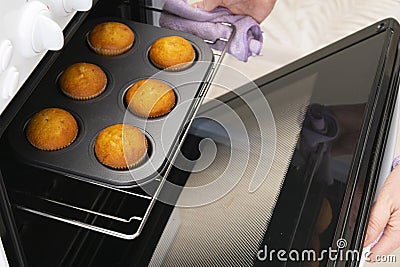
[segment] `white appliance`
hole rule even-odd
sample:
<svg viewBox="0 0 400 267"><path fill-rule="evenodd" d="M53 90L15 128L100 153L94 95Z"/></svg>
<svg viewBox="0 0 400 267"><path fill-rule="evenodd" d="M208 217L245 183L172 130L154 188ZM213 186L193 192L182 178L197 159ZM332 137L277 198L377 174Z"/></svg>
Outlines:
<svg viewBox="0 0 400 267"><path fill-rule="evenodd" d="M2 0L0 3L0 86L0 114L32 72L48 50L58 50L62 48L64 43L64 39L62 31L77 11L86 11L90 9L92 5L92 0L85 0L79 1L75 0L33 0L29 1L23 0L16 0L12 1Z"/></svg>

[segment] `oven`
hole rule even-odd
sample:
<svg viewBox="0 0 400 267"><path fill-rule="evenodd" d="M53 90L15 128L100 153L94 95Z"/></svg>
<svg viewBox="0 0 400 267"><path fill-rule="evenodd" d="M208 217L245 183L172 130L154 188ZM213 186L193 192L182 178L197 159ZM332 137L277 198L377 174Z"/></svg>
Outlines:
<svg viewBox="0 0 400 267"><path fill-rule="evenodd" d="M166 119L161 131L174 132L173 149L155 176L142 180L138 171L139 180L125 182L118 172L101 169L101 165L91 165L77 153L67 156L55 153L47 157L24 145L24 127L33 111L54 100L59 96L44 93L48 86L57 87L57 75L73 60L92 60L107 67L107 73L115 86L119 81L114 72L123 72L124 67L93 56L85 45L79 46L88 31L97 23L107 20L121 21L130 25L137 33L144 32L165 34L164 29L157 28L163 1L120 1L98 0L89 5L80 4L77 12L70 8L59 10L55 5L56 1L43 1L50 13L45 15L63 29L64 40L51 42L53 51L31 55L17 43L21 39L6 31L12 38L1 47L11 55L0 58L5 67L0 80L6 93L0 123L0 146L1 238L7 263L12 266L357 266L363 260L361 251L369 214L378 182L387 174L397 127L397 109L399 24L391 19L384 20L293 63L253 81L232 67L222 64L226 51L212 51L202 77L189 78L189 71L175 75L171 83L178 81L194 84L199 91L190 107L179 112L187 115L180 126L175 119ZM207 44L217 42L230 43L235 32L235 25L224 25L231 28L231 39L192 41L200 53L207 50ZM341 257L323 257L321 252L335 249ZM346 252L358 251L360 256L348 261ZM305 252L315 252L316 258L304 258L299 257ZM94 111L99 121L106 120L103 111ZM123 56L127 62L136 50ZM79 114L87 109L78 107L74 114ZM85 116L81 115L80 125L86 125ZM30 5L32 1L20 1L21 6ZM102 108L92 101L90 109ZM158 146L153 139L153 154ZM114 88L123 88L127 80ZM153 74L166 80L164 74ZM279 257L271 251L282 251ZM75 102L68 107L74 112ZM84 143L85 137L81 137L78 144ZM11 5L10 9L22 10Z"/></svg>

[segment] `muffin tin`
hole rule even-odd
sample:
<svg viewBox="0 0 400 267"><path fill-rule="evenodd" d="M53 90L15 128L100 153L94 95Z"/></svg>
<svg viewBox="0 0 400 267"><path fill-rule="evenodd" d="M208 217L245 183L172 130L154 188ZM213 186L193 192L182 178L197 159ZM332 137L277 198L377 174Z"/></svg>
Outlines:
<svg viewBox="0 0 400 267"><path fill-rule="evenodd" d="M204 41L192 35L126 20L111 18L104 18L88 21L81 26L61 52L58 59L50 68L16 116L8 129L8 136L10 144L18 158L31 165L57 172L76 178L119 187L131 187L152 180L164 172L170 163L171 157L175 154L187 127L206 92L204 84L209 76L214 59L212 51ZM101 164L94 155L94 142L99 132L106 127L118 123L125 123L138 127L146 135L149 145L148 160L136 168L122 171L109 168ZM42 151L32 146L27 139L25 133L25 128L31 117L37 112L47 107L57 107L69 111L77 120L79 127L78 137L69 147L56 151ZM154 78L163 81L172 86L176 96L176 104L169 114L153 119L147 119L137 116L130 111L124 101L125 93L134 82L147 78ZM69 66L78 62L86 62L95 64L102 68L107 76L107 86L103 93L95 98L84 101L74 100L63 94L58 84L61 73ZM175 72L161 71L151 63L148 57L148 52L153 42L159 38L172 35L182 36L191 42L196 52L195 62L187 69ZM124 23L130 27L135 34L135 40L131 49L119 56L101 56L92 51L87 42L87 35L93 27L102 22L115 21Z"/></svg>

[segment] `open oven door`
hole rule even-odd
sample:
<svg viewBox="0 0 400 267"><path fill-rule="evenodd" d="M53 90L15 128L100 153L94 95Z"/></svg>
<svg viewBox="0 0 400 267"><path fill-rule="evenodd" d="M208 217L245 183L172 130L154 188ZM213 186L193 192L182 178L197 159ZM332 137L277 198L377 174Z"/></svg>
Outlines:
<svg viewBox="0 0 400 267"><path fill-rule="evenodd" d="M242 87L204 104L192 126L188 140L197 141L198 150L192 152L192 157L200 160L192 164L192 172L188 172L188 179L151 261L151 266L192 266L200 264L204 266L222 265L237 266L357 266L361 260L364 237L384 154L398 89L399 60L398 56L399 26L396 21L388 19L378 23ZM216 84L224 84L235 79L232 71L222 69ZM360 257L348 260L340 255L352 255L346 251L357 251ZM317 258L298 258L307 251L313 251ZM326 257L328 249L340 251L337 257ZM268 102L270 110L262 108L265 98ZM273 163L269 167L270 153L274 153ZM205 169L205 159L214 157ZM262 168L267 171L263 177L259 175ZM270 137L276 136L275 148ZM215 184L218 189L205 187ZM239 135L243 125L245 134ZM247 154L241 159L235 156ZM269 130L275 127L276 133Z"/></svg>

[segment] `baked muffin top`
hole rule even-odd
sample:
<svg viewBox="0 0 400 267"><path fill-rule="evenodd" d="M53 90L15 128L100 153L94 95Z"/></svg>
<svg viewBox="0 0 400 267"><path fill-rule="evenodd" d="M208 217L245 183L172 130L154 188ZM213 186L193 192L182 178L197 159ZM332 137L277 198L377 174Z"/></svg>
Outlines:
<svg viewBox="0 0 400 267"><path fill-rule="evenodd" d="M76 63L68 67L63 73L60 78L60 87L64 94L71 98L80 100L84 100L91 99L101 94L104 90L106 86L107 82L107 78L103 70L95 64L87 63L81 62L83 63Z"/></svg>
<svg viewBox="0 0 400 267"><path fill-rule="evenodd" d="M184 38L177 36L167 36L159 39L154 42L150 49L149 54L151 61L158 67L163 69L175 66L179 69L171 69L174 70L179 70L185 68L194 61L195 57L195 51L191 43Z"/></svg>
<svg viewBox="0 0 400 267"><path fill-rule="evenodd" d="M125 100L127 104L131 111L140 116L148 118L152 118L161 116L169 113L175 104L175 95L173 89L167 84L159 80L153 79L145 79L137 82L132 85L128 90L125 96Z"/></svg>
<svg viewBox="0 0 400 267"><path fill-rule="evenodd" d="M125 169L137 166L144 160L147 152L147 140L144 134L137 128L131 125L125 124L115 124L104 129L100 132L96 139L94 147L95 154L98 160L103 164L109 167L117 169Z"/></svg>
<svg viewBox="0 0 400 267"><path fill-rule="evenodd" d="M132 30L126 25L122 23L118 22L105 22L95 26L89 34L88 38L89 44L94 51L102 55L118 55L123 53L129 49L133 44L135 36Z"/></svg>
<svg viewBox="0 0 400 267"><path fill-rule="evenodd" d="M43 150L57 150L69 146L75 139L78 133L78 126L74 117L68 112L59 108L46 108L35 114L29 122L26 128L26 136L30 143L37 148Z"/></svg>

